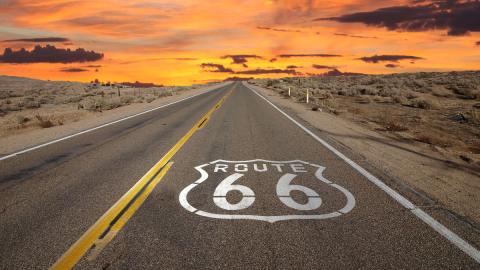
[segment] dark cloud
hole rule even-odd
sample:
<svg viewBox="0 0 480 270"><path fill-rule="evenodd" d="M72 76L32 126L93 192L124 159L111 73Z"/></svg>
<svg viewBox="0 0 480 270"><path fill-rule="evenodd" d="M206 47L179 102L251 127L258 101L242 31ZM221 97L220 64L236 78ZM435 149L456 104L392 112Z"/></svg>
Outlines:
<svg viewBox="0 0 480 270"><path fill-rule="evenodd" d="M277 56L277 57L284 58L304 57L341 57L341 55L329 54L282 54Z"/></svg>
<svg viewBox="0 0 480 270"><path fill-rule="evenodd" d="M201 68L209 72L229 73L234 73L234 71L232 69L224 67L224 66L220 64L208 63L203 63L199 66L201 66Z"/></svg>
<svg viewBox="0 0 480 270"><path fill-rule="evenodd" d="M476 44L476 46L480 46L480 41L477 41Z"/></svg>
<svg viewBox="0 0 480 270"><path fill-rule="evenodd" d="M251 77L242 77L232 76L234 77L229 77L224 80L225 81L245 81L250 80L255 78Z"/></svg>
<svg viewBox="0 0 480 270"><path fill-rule="evenodd" d="M302 68L302 66L290 65L285 68L289 69L293 69Z"/></svg>
<svg viewBox="0 0 480 270"><path fill-rule="evenodd" d="M313 64L312 67L316 69L335 69L337 68L333 66L329 66L323 65Z"/></svg>
<svg viewBox="0 0 480 270"><path fill-rule="evenodd" d="M17 39L5 40L1 42L32 42L37 43L52 42L67 42L71 41L67 38L57 37L47 37L43 38L33 38Z"/></svg>
<svg viewBox="0 0 480 270"><path fill-rule="evenodd" d="M257 27L257 29L264 30L274 31L279 32L288 32L300 33L304 32L300 30L286 29L279 28L263 27L259 27L261 26Z"/></svg>
<svg viewBox="0 0 480 270"><path fill-rule="evenodd" d="M355 35L343 33L334 33L334 35L341 36L351 37L353 38L370 39L378 39L378 37L373 36L369 36Z"/></svg>
<svg viewBox="0 0 480 270"><path fill-rule="evenodd" d="M403 55L373 55L375 56L357 58L361 60L368 63L390 62L397 62L401 60L421 60L425 58L423 58L415 56Z"/></svg>
<svg viewBox="0 0 480 270"><path fill-rule="evenodd" d="M277 61L277 58L272 58L268 61L272 62L272 63Z"/></svg>
<svg viewBox="0 0 480 270"><path fill-rule="evenodd" d="M302 74L293 69L288 69L266 68L259 68L250 70L236 71L235 71L220 64L208 63L203 63L200 65L203 70L210 72L226 73L246 75L272 74L284 74L299 75Z"/></svg>
<svg viewBox="0 0 480 270"><path fill-rule="evenodd" d="M163 87L163 85L158 85L154 83L146 82L142 82L137 81L133 82L123 82L119 84L131 87L142 88L159 87Z"/></svg>
<svg viewBox="0 0 480 270"><path fill-rule="evenodd" d="M226 55L221 57L222 59L226 59L228 58L232 59L232 64L246 64L249 58L254 59L262 59L262 57L257 55L249 55L245 54L243 55Z"/></svg>
<svg viewBox="0 0 480 270"><path fill-rule="evenodd" d="M292 69L264 69L258 68L258 69L242 71L234 72L237 74L247 74L251 75L256 74L287 74L296 75L300 74L296 71Z"/></svg>
<svg viewBox="0 0 480 270"><path fill-rule="evenodd" d="M424 31L442 29L448 30L448 35L464 35L470 32L480 32L480 22L479 18L480 10L480 1L476 0L468 0L464 1L456 0L432 0L428 1L415 1L413 5L397 6L382 8L372 11L347 14L336 17L315 19L315 21L324 20L331 20L344 23L363 23L370 26L381 27L385 27L389 30L416 31Z"/></svg>
<svg viewBox="0 0 480 270"><path fill-rule="evenodd" d="M81 72L85 72L89 71L88 69L78 68L64 68L59 70L63 72L76 73Z"/></svg>
<svg viewBox="0 0 480 270"><path fill-rule="evenodd" d="M101 59L105 56L101 53L97 53L93 51L87 51L81 48L77 49L73 51L69 49L61 49L54 46L47 45L44 47L37 45L33 50L29 51L23 48L17 51L14 51L10 48L6 48L3 54L4 55L0 55L0 62L7 63L68 63L81 62L96 61Z"/></svg>
<svg viewBox="0 0 480 270"><path fill-rule="evenodd" d="M103 66L101 65L87 65L83 67L90 68L99 68Z"/></svg>
<svg viewBox="0 0 480 270"><path fill-rule="evenodd" d="M345 72L343 72L337 69L333 69L333 70L327 72L322 75L325 76L340 76L357 75L362 75L361 73Z"/></svg>
<svg viewBox="0 0 480 270"><path fill-rule="evenodd" d="M393 64L386 64L385 67L390 68L395 68L399 67L399 65Z"/></svg>

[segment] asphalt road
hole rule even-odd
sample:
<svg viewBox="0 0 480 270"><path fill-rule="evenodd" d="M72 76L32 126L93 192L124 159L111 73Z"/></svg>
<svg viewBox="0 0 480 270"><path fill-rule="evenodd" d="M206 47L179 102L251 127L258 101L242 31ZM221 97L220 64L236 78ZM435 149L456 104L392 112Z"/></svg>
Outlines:
<svg viewBox="0 0 480 270"><path fill-rule="evenodd" d="M110 226L87 245L89 251L81 255L79 260L69 259L77 269L251 269L479 269L478 262L399 203L350 165L241 83L234 83L210 92L122 122L0 161L0 269L46 269L55 264L69 250L81 250L73 244L80 239L88 240L85 233L98 225L96 221L112 212L116 219L106 221ZM478 234L455 226L455 221L439 220L468 242L476 241ZM139 180L144 178L150 181L131 197L121 199ZM126 203L120 211L108 210L120 200ZM155 165L159 167L147 179L145 174ZM174 156L162 159L168 152ZM311 130L320 137L322 132Z"/></svg>

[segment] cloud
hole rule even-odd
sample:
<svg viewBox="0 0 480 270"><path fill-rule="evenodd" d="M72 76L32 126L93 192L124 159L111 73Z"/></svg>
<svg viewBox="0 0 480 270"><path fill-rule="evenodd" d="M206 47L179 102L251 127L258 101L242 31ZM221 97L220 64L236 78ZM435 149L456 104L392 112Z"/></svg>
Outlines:
<svg viewBox="0 0 480 270"><path fill-rule="evenodd" d="M248 59L248 58L255 59L262 59L262 57L257 55L249 55L246 54L242 55L227 55L220 57L223 59L231 58L233 62L231 63L234 64L241 64L245 65L247 63Z"/></svg>
<svg viewBox="0 0 480 270"><path fill-rule="evenodd" d="M341 55L329 54L281 54L276 57L285 58L303 57L341 57Z"/></svg>
<svg viewBox="0 0 480 270"><path fill-rule="evenodd" d="M250 80L255 78L251 77L242 77L232 76L234 77L229 77L223 80L226 81L245 81Z"/></svg>
<svg viewBox="0 0 480 270"><path fill-rule="evenodd" d="M397 62L401 60L421 60L425 58L423 58L415 56L403 55L373 55L375 56L357 58L359 59L357 60L361 60L367 63L371 63L388 62Z"/></svg>
<svg viewBox="0 0 480 270"><path fill-rule="evenodd" d="M476 46L480 46L480 41L477 41L476 44Z"/></svg>
<svg viewBox="0 0 480 270"><path fill-rule="evenodd" d="M386 64L385 67L390 68L396 68L400 66L396 64L395 64Z"/></svg>
<svg viewBox="0 0 480 270"><path fill-rule="evenodd" d="M69 42L71 41L67 38L59 37L47 37L43 38L31 38L17 39L5 40L1 42L32 42L36 43L55 42Z"/></svg>
<svg viewBox="0 0 480 270"><path fill-rule="evenodd" d="M81 72L85 72L89 71L88 69L78 68L64 68L59 70L63 72L76 73Z"/></svg>
<svg viewBox="0 0 480 270"><path fill-rule="evenodd" d="M313 64L312 67L316 69L335 69L337 68L333 66L329 66L323 65Z"/></svg>
<svg viewBox="0 0 480 270"><path fill-rule="evenodd" d="M206 71L210 72L229 73L234 73L234 71L232 69L224 67L224 66L220 64L208 63L203 63L199 66Z"/></svg>
<svg viewBox="0 0 480 270"><path fill-rule="evenodd" d="M87 51L81 48L77 49L73 51L69 49L64 49L56 48L55 46L47 45L44 47L37 45L33 50L29 51L23 48L17 51L14 51L10 48L6 48L3 55L0 55L0 62L7 63L68 63L81 62L96 61L101 59L105 56L101 53L97 53L93 51Z"/></svg>
<svg viewBox="0 0 480 270"><path fill-rule="evenodd" d="M103 66L101 65L87 65L83 67L90 68L99 68Z"/></svg>
<svg viewBox="0 0 480 270"><path fill-rule="evenodd" d="M302 66L290 65L285 68L289 69L293 69L302 68Z"/></svg>
<svg viewBox="0 0 480 270"><path fill-rule="evenodd" d="M316 0L273 0L269 2L273 3L274 11L273 15L271 19L275 24L291 24L297 22L302 21L306 18L310 18L312 15L317 14L324 8L326 4L324 1Z"/></svg>
<svg viewBox="0 0 480 270"><path fill-rule="evenodd" d="M235 72L235 74L247 74L251 75L256 74L256 75L261 74L285 74L298 75L300 74L296 71L292 69L264 69L259 68L252 70L248 70Z"/></svg>
<svg viewBox="0 0 480 270"><path fill-rule="evenodd" d="M363 23L370 26L381 27L385 27L389 30L416 31L426 31L430 30L443 29L447 30L448 35L464 35L470 32L480 32L480 21L478 17L480 13L480 1L476 0L468 0L464 1L456 0L431 0L429 1L415 1L413 5L395 6L377 9L372 11L354 13L342 15L338 17L322 18L315 19L314 21L327 20L331 20L343 23Z"/></svg>
<svg viewBox="0 0 480 270"><path fill-rule="evenodd" d="M286 29L279 28L263 27L259 26L258 28L257 26L257 29L264 30L266 30L278 32L290 32L296 33L300 33L304 32L300 30Z"/></svg>
<svg viewBox="0 0 480 270"><path fill-rule="evenodd" d="M355 35L348 34L344 33L334 33L334 35L339 36L343 36L355 38L368 39L378 39L378 37L372 36ZM318 32L317 34L319 34Z"/></svg>
<svg viewBox="0 0 480 270"><path fill-rule="evenodd" d="M284 74L299 75L301 74L293 69L288 69L266 68L268 69L260 68L250 70L236 71L235 71L220 64L208 63L203 63L200 65L203 70L210 72L226 73L237 74L249 75L270 74Z"/></svg>
<svg viewBox="0 0 480 270"><path fill-rule="evenodd" d="M277 61L277 58L271 58L269 61L272 63Z"/></svg>

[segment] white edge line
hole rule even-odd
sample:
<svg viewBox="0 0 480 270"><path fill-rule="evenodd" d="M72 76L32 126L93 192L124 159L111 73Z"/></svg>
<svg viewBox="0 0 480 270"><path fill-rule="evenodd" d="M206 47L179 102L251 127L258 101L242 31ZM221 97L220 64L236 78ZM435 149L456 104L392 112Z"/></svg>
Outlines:
<svg viewBox="0 0 480 270"><path fill-rule="evenodd" d="M337 150L332 146L302 125L263 96L244 82L243 84L249 89L294 123L312 137L324 146L351 166L370 181L394 199L404 207L411 211L414 215L424 222L473 259L478 263L480 263L480 251L468 243L455 233L446 227L422 210L418 208L410 201L388 186L382 181L373 175Z"/></svg>
<svg viewBox="0 0 480 270"><path fill-rule="evenodd" d="M138 113L129 116L110 122L85 130L60 138L38 145L10 154L0 157L0 161L2 161L16 156L22 154L44 147L52 144L72 138L89 132L109 126L129 119L151 112L171 105L193 98L210 92L216 90L229 84L225 84L220 86L219 86L201 93L184 98L170 103L166 104Z"/></svg>

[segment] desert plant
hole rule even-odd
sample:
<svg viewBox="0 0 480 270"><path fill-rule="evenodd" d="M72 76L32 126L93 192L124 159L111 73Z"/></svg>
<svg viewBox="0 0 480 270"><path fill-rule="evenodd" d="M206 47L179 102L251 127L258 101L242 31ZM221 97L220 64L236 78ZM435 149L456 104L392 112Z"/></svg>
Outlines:
<svg viewBox="0 0 480 270"><path fill-rule="evenodd" d="M49 128L54 126L53 122L49 119L47 119L39 115L37 115L35 116L38 121L39 126L43 128Z"/></svg>
<svg viewBox="0 0 480 270"><path fill-rule="evenodd" d="M430 99L422 98L418 98L411 100L408 105L412 107L424 109L428 110L432 109L436 109L440 108L440 107L439 103L434 100Z"/></svg>
<svg viewBox="0 0 480 270"><path fill-rule="evenodd" d="M16 118L17 123L21 125L31 120L29 118L22 115L17 115Z"/></svg>
<svg viewBox="0 0 480 270"><path fill-rule="evenodd" d="M449 147L453 145L453 142L445 136L442 136L437 133L429 132L424 131L416 135L417 140L431 145L434 145L442 147Z"/></svg>
<svg viewBox="0 0 480 270"><path fill-rule="evenodd" d="M24 103L24 107L28 109L40 108L40 106L41 106L39 102L34 100L25 100Z"/></svg>

